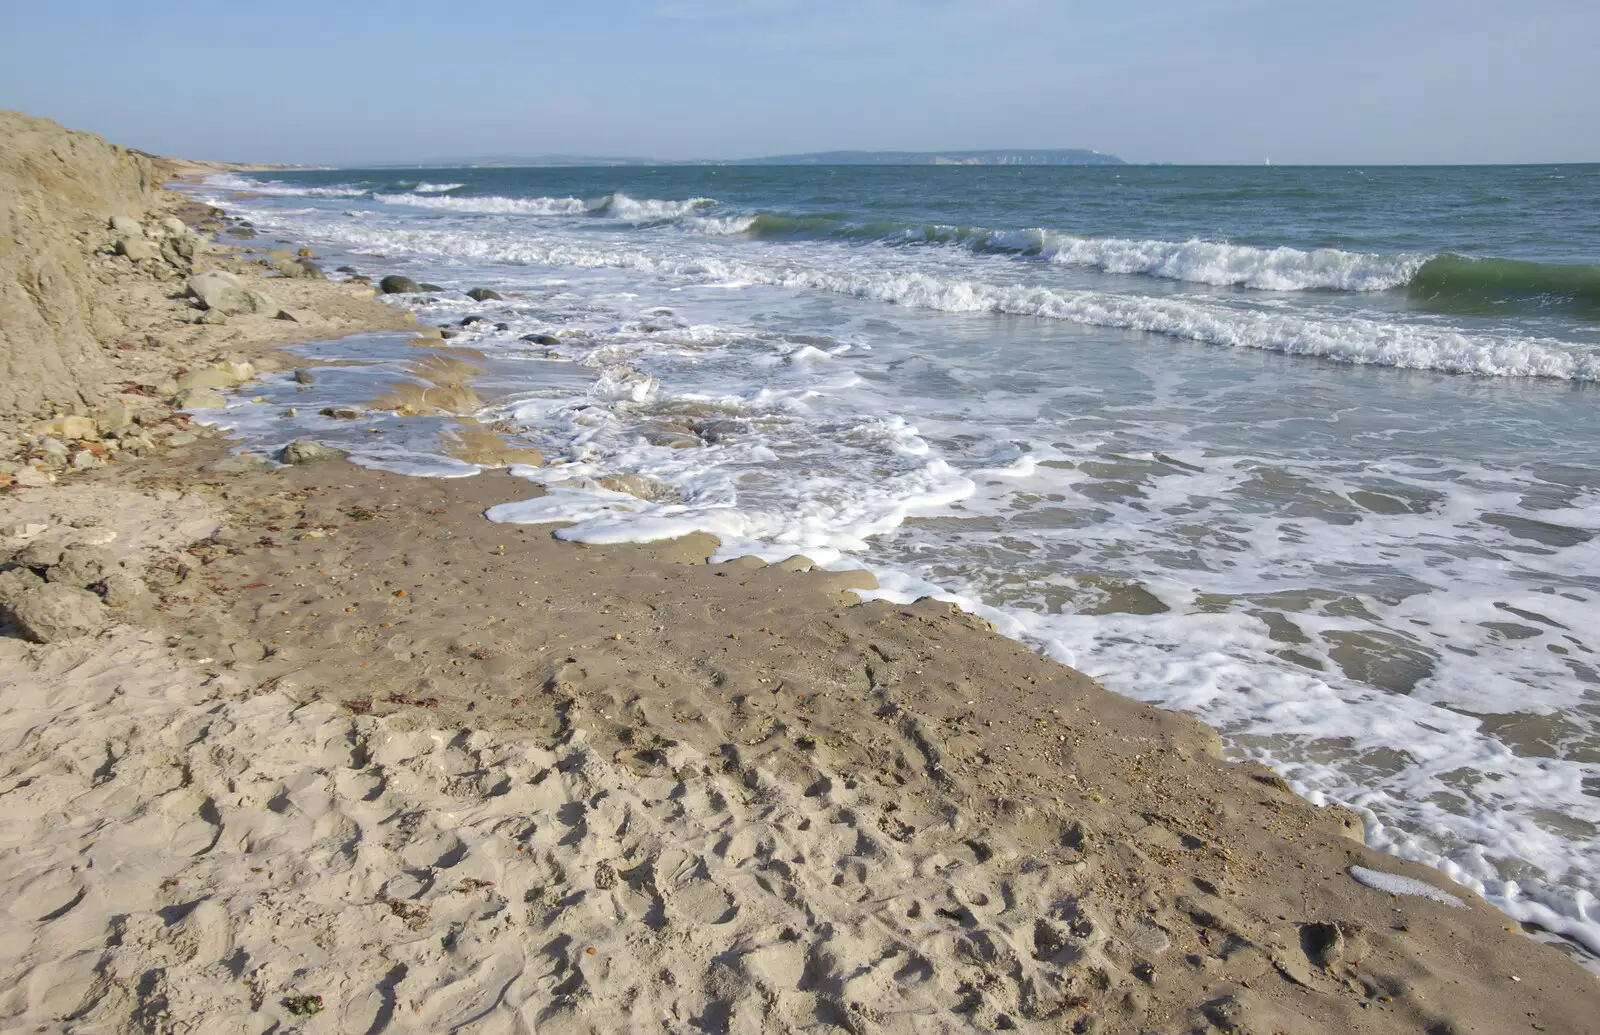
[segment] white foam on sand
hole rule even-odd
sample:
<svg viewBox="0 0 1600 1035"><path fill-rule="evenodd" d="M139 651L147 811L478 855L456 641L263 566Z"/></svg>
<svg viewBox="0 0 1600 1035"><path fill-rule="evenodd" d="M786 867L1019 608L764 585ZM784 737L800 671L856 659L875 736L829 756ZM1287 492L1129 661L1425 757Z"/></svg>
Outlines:
<svg viewBox="0 0 1600 1035"><path fill-rule="evenodd" d="M1465 901L1428 883L1406 876L1379 871L1359 866L1352 866L1349 872L1354 879L1365 886L1391 894L1426 898L1432 901L1455 908L1465 908Z"/></svg>

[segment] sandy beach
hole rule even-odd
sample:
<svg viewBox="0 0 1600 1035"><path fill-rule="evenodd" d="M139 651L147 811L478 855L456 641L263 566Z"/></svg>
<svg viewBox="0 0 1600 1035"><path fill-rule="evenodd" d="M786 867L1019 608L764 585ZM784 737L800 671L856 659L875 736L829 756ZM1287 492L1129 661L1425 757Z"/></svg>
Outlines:
<svg viewBox="0 0 1600 1035"><path fill-rule="evenodd" d="M275 348L366 331L419 331L415 317L352 280L160 187L182 170L9 112L0 121L9 164L0 165L0 376L0 561L0 885L7 893L0 952L0 1028L22 1032L953 1032L1593 1032L1600 994L1594 975L1437 871L1365 848L1353 813L1308 804L1268 769L1226 761L1218 735L1196 720L1126 699L942 602L859 602L871 575L815 569L810 561L706 563L717 543L701 534L645 546L588 547L552 538L550 527L490 524L484 510L541 493L503 470L452 480L406 478L311 454L285 466L246 457L196 419L259 372L302 364ZM422 332L415 349L438 394L400 396L376 406L470 414L469 357ZM465 426L461 446L487 467L538 461L483 427ZM237 304L198 301L190 279L214 269L237 278Z"/></svg>

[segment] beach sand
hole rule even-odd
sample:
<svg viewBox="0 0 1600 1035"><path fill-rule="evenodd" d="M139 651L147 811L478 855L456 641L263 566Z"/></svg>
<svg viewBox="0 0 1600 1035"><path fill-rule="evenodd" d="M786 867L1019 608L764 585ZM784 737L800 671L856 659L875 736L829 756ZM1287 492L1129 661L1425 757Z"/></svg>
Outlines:
<svg viewBox="0 0 1600 1035"><path fill-rule="evenodd" d="M1070 1031L1075 1032L1588 1032L1600 1015L1600 985L1587 971L1436 871L1365 849L1349 812L1307 804L1267 769L1225 762L1217 734L1192 719L1124 699L942 602L858 602L871 578L792 562L706 564L716 542L702 535L645 546L588 547L553 539L550 528L490 524L482 511L540 490L501 471L457 480L408 479L332 461L278 468L228 461L229 443L166 412L184 374L220 363L275 367L268 345L411 324L408 315L333 281L293 279L208 245L200 264L229 267L322 316L320 328L246 315L219 327L183 324L166 275L89 253L122 324L155 337L138 362L107 341L105 363L139 391L84 384L85 393L143 406L152 441L79 466L42 459L0 502L0 558L65 582L89 549L102 577L128 576L98 632L38 644L0 635L0 1027L7 1031L160 1032Z"/></svg>

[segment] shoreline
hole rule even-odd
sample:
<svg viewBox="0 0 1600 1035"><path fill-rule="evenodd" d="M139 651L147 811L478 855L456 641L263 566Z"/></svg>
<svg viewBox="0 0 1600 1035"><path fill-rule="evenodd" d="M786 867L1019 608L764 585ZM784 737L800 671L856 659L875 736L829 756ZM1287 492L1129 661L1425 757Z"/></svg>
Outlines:
<svg viewBox="0 0 1600 1035"><path fill-rule="evenodd" d="M13 805L0 814L9 859L0 881L38 911L14 915L7 1022L134 1031L130 1017L258 1031L274 1020L319 1031L641 1027L714 1030L1435 1031L1581 1031L1600 1008L1600 983L1557 950L1515 934L1507 917L1436 871L1366 849L1348 812L1311 807L1265 768L1223 762L1217 734L1197 721L1119 697L943 603L853 603L851 573L808 571L805 562L708 564L710 536L620 548L556 541L545 526L491 525L481 512L540 490L500 472L447 481L392 476L336 461L278 468L229 460L226 440L190 430L192 440L2 496L7 523L45 527L4 543L29 568L57 542L98 540L150 592L112 607L106 632L39 646L0 639L0 682L33 685L46 700L14 699L0 720ZM336 311L317 329L249 316L153 346L152 375L231 363L223 348L258 350L415 320L333 282L272 277L261 284ZM117 304L170 320L178 305L134 271ZM1423 883L1461 904L1377 890L1351 876L1352 866ZM207 265L247 264L210 252Z"/></svg>

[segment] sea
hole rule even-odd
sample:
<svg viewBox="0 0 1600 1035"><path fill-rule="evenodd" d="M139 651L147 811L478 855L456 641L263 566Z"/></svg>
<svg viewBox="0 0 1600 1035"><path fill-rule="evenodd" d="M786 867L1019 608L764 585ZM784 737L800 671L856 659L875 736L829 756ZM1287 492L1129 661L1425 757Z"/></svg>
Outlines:
<svg viewBox="0 0 1600 1035"><path fill-rule="evenodd" d="M1306 797L1356 809L1372 847L1431 864L1593 965L1600 952L1600 263L1600 165L1503 167L700 167L321 170L214 176L195 191L256 226L255 248L308 244L326 267L407 276L440 289L389 299L457 333L448 344L479 350L480 419L552 461L514 471L549 494L491 510L496 522L569 522L561 536L586 542L646 541L703 529L721 538L720 557L805 555L828 567L871 569L889 599L942 596L1122 694L1196 715L1219 729L1233 755L1269 763ZM356 422L322 416L324 406L369 403L390 383L412 377L417 353L403 335L367 335L305 347L324 366L311 388L275 374L215 417L262 452L304 434L353 451L357 463L419 477L469 477L481 469L449 456L450 421L371 413ZM649 499L600 487L608 475L631 475ZM475 303L463 293L481 285L503 297Z"/></svg>

